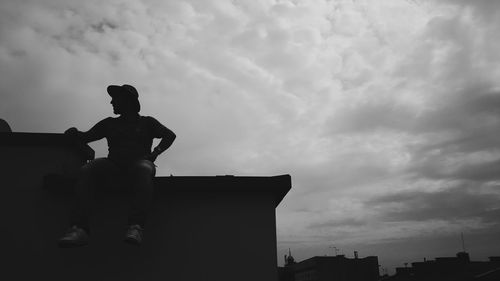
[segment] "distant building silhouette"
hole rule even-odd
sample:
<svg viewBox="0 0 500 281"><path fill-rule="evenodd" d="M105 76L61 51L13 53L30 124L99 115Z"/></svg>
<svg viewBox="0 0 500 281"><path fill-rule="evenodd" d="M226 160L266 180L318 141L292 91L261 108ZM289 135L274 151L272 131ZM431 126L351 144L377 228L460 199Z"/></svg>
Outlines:
<svg viewBox="0 0 500 281"><path fill-rule="evenodd" d="M291 253L291 249L289 249L289 253L288 255L284 254L284 267L278 267L278 271L279 279L281 281L292 281L294 280L294 276L293 265L296 264L295 260L292 255Z"/></svg>
<svg viewBox="0 0 500 281"><path fill-rule="evenodd" d="M375 281L379 280L379 270L378 257L372 256L361 258L357 257L357 253L354 259L347 258L343 255L331 256L316 256L300 262L295 262L289 250L289 255L285 257L285 266L278 269L280 281Z"/></svg>
<svg viewBox="0 0 500 281"><path fill-rule="evenodd" d="M460 252L454 257L438 257L434 260L425 260L422 262L413 262L411 267L402 267L396 268L396 274L383 279L385 281L472 281L479 280L483 281L500 280L500 257L490 257L488 261L471 261L468 252Z"/></svg>
<svg viewBox="0 0 500 281"><path fill-rule="evenodd" d="M289 249L289 253L288 257L287 255L284 256L285 260L285 266L290 266L296 263L295 260L291 254L291 249Z"/></svg>

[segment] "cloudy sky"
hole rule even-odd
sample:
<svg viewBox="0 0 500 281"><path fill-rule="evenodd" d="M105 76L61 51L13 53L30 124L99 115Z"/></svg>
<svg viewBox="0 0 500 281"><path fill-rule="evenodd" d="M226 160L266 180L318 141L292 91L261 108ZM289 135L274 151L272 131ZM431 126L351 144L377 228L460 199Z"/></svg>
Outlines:
<svg viewBox="0 0 500 281"><path fill-rule="evenodd" d="M329 0L212 0L73 1L61 0L9 0L0 2L0 117L8 122L14 131L60 133L73 125L83 131L113 113L105 89L108 84L133 84L139 89L143 115L154 116L179 135L176 142L158 161L160 175L292 175L293 187L277 210L279 265L290 247L297 260L338 252L352 258L354 249L362 256L378 255L383 268L440 256L452 256L462 249L460 233L464 233L467 250L476 261L500 254L500 54L500 1L492 0ZM98 156L106 156L106 141L91 143Z"/></svg>

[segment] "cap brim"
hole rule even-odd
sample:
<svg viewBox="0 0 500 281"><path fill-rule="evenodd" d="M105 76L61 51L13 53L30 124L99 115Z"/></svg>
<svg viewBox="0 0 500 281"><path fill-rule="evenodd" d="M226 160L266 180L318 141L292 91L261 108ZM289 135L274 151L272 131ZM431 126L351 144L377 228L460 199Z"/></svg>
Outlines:
<svg viewBox="0 0 500 281"><path fill-rule="evenodd" d="M121 86L115 85L111 85L107 87L107 92L111 97L115 96L115 95L123 92L124 91Z"/></svg>

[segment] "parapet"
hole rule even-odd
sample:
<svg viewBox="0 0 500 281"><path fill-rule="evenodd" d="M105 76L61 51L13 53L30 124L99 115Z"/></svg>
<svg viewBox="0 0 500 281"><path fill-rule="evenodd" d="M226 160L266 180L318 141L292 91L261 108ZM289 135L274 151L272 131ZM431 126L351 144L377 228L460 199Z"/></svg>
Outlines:
<svg viewBox="0 0 500 281"><path fill-rule="evenodd" d="M0 132L0 146L15 147L36 147L40 148L59 147L70 148L85 160L89 160L94 159L95 153L90 146L72 141L63 134L53 133L40 133L18 132Z"/></svg>

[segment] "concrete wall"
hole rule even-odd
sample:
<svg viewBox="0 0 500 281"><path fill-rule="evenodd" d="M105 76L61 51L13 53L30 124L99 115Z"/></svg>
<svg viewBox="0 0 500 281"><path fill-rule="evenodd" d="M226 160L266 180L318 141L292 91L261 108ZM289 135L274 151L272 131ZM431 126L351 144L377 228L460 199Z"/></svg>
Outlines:
<svg viewBox="0 0 500 281"><path fill-rule="evenodd" d="M43 188L43 176L50 173L71 176L85 160L75 147L60 145L40 145L27 142L17 146L12 144L5 145L0 134L0 152L4 161L0 163L2 182L2 195L0 199L2 226L1 232L2 252L1 273L10 280L190 280L221 281L225 280L254 281L277 281L275 208L291 187L289 175L274 177L159 177L155 179L156 191L150 219L146 227L144 244L139 247L129 245L122 242L125 231L128 204L125 195L119 192L98 193L95 202L91 239L89 246L73 249L59 249L56 243L67 227L68 214L72 203L71 182L57 181Z"/></svg>

